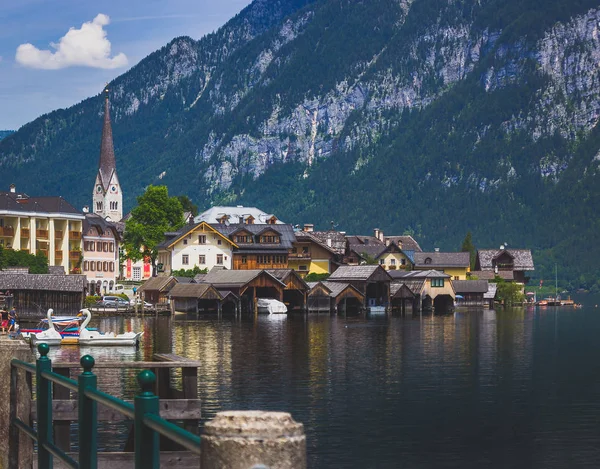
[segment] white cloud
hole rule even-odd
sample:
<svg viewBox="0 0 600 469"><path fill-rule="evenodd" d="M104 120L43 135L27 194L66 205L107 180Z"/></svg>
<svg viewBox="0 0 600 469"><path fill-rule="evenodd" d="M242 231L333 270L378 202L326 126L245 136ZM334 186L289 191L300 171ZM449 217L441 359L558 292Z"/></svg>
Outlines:
<svg viewBox="0 0 600 469"><path fill-rule="evenodd" d="M120 53L111 58L111 44L103 27L110 23L110 18L103 14L98 14L93 21L83 23L80 29L72 28L59 40L58 44L53 43L49 44L56 51L46 50L41 50L29 43L18 46L16 53L16 61L23 66L39 69L59 69L74 66L83 66L96 68L111 69L122 67L128 65L128 60L124 53Z"/></svg>

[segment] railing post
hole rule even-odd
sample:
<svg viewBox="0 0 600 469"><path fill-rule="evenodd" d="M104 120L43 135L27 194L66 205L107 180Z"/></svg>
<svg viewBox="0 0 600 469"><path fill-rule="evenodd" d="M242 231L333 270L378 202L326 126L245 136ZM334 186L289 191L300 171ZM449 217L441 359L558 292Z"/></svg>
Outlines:
<svg viewBox="0 0 600 469"><path fill-rule="evenodd" d="M93 356L85 355L79 360L84 371L79 375L78 382L78 401L79 413L78 417L79 433L79 465L80 469L97 469L97 402L89 398L85 394L86 389L96 390L97 386L97 376L91 371L95 363Z"/></svg>
<svg viewBox="0 0 600 469"><path fill-rule="evenodd" d="M37 420L38 448L38 469L52 469L53 465L53 459L51 454L44 448L44 444L48 442L52 442L52 387L50 382L46 379L42 377L42 373L51 371L51 361L47 356L49 349L48 344L42 343L38 345L38 349L40 356L36 361L36 378Z"/></svg>
<svg viewBox="0 0 600 469"><path fill-rule="evenodd" d="M159 434L144 424L143 420L145 414L159 414L159 398L153 392L156 380L155 374L149 370L144 370L138 374L138 382L141 388L141 393L135 396L134 402L135 410L134 433L135 431L135 469L158 469L160 466Z"/></svg>

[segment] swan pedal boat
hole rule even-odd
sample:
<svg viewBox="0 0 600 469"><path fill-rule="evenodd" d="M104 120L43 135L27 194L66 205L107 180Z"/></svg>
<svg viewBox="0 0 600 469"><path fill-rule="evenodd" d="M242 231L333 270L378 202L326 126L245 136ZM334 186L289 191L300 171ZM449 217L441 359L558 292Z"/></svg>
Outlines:
<svg viewBox="0 0 600 469"><path fill-rule="evenodd" d="M50 346L55 345L68 345L107 346L134 346L138 344L144 332L128 332L120 334L114 334L114 332L101 333L94 330L89 330L86 328L91 319L91 312L87 309L81 310L80 315L86 316L79 328L79 337L62 337L60 333L54 328L51 315L52 311L50 308L47 313L49 328L39 334L31 333L31 341L34 346L40 343L45 343Z"/></svg>

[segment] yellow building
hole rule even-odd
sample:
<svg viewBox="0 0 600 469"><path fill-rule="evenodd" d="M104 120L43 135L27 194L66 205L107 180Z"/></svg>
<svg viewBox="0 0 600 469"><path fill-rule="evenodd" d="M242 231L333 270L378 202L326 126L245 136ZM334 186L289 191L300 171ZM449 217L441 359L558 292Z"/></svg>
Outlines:
<svg viewBox="0 0 600 469"><path fill-rule="evenodd" d="M470 270L470 256L469 252L441 252L437 250L433 252L416 252L414 255L414 269L423 271L428 270L434 270L442 272L449 275L452 280L467 280L467 275Z"/></svg>
<svg viewBox="0 0 600 469"><path fill-rule="evenodd" d="M17 192L15 186L11 184L9 192L0 192L0 244L6 249L27 251L32 254L42 254L47 257L49 266L58 266L63 267L66 273L81 273L81 265L82 259L81 250L82 232L84 217L83 213L76 209L61 197L31 197L26 194Z"/></svg>
<svg viewBox="0 0 600 469"><path fill-rule="evenodd" d="M378 263L386 270L405 270L409 271L413 269L414 263L410 256L409 256L394 242L390 242L385 248L377 257Z"/></svg>
<svg viewBox="0 0 600 469"><path fill-rule="evenodd" d="M304 276L310 273L319 274L325 274L332 273L337 263L336 261L337 255L334 249L323 243L309 232L303 231L295 233L296 239L288 256L288 264L289 268L294 269Z"/></svg>

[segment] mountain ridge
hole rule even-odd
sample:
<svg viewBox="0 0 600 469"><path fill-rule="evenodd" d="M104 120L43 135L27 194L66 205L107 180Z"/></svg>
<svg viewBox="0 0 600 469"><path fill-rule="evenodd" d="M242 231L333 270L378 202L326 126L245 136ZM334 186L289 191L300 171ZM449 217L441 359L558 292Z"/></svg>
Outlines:
<svg viewBox="0 0 600 469"><path fill-rule="evenodd" d="M599 220L593 215L598 196L600 82L599 1L547 2L542 6L531 0L444 1L440 0L375 0L367 3L336 0L262 2L255 1L218 31L197 41L177 37L110 84L117 160L129 206L147 183L166 183L174 193L185 191L203 208L213 203L255 204L293 223L312 222L327 228L332 220L347 231L368 232L376 225L388 232L412 232L425 245L457 250L467 230L473 231L476 244L486 247L505 243L535 248L541 269L535 275L545 276L557 261L571 278L571 287L600 287L598 280L600 252L593 241ZM89 197L84 189L69 186L71 179L94 181L101 121L99 96L71 108L43 116L0 143L0 169L21 184L42 179L41 190L61 193L82 206ZM42 178L61 160L66 174ZM577 246L576 257L569 253L568 246Z"/></svg>

